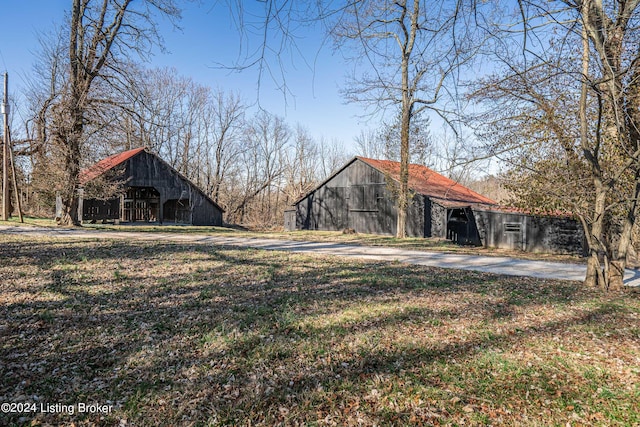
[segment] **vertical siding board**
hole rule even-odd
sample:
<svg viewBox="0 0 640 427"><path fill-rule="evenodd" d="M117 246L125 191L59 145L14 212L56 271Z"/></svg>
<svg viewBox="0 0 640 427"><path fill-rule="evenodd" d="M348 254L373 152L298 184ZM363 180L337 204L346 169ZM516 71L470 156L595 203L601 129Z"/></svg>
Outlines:
<svg viewBox="0 0 640 427"><path fill-rule="evenodd" d="M425 237L424 233L425 211L425 205L424 201L425 197L419 194L413 194L408 210L407 221L407 235L411 237Z"/></svg>
<svg viewBox="0 0 640 427"><path fill-rule="evenodd" d="M424 211L425 215L424 220L424 237L433 237L432 224L433 220L432 209L432 203L429 197L424 197Z"/></svg>

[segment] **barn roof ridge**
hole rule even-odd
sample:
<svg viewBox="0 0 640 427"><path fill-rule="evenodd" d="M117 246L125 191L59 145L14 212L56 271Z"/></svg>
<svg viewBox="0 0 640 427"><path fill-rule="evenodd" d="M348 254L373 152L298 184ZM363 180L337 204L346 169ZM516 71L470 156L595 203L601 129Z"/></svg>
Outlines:
<svg viewBox="0 0 640 427"><path fill-rule="evenodd" d="M91 166L81 171L79 177L80 184L83 185L92 180L98 177L117 166L121 164L143 151L147 151L145 147L137 148L118 153L100 160Z"/></svg>

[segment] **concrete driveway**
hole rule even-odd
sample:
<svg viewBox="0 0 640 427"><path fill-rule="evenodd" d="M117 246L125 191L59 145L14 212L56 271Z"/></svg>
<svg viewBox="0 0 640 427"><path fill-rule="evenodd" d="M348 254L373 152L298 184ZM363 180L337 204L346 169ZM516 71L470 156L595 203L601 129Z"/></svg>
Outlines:
<svg viewBox="0 0 640 427"><path fill-rule="evenodd" d="M498 274L533 277L538 278L583 281L586 271L586 265L543 261L535 261L506 257L483 256L420 251L386 247L353 245L338 243L295 241L254 238L231 237L191 234L152 232L135 232L102 231L89 229L0 226L0 233L17 235L80 238L125 239L144 241L160 241L248 247L267 250L277 250L304 253L351 257L372 260L393 261L434 267L469 270ZM640 286L640 271L628 269L625 276L625 285L630 286Z"/></svg>

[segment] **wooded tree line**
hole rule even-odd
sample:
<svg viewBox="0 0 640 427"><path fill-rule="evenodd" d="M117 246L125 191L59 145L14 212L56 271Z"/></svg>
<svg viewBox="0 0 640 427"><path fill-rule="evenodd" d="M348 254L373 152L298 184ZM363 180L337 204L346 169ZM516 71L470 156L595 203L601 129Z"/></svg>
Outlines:
<svg viewBox="0 0 640 427"><path fill-rule="evenodd" d="M340 142L316 141L301 124L293 127L282 118L263 110L257 110L244 101L239 93L201 85L171 69L146 69L130 64L124 88L114 91L109 87L89 96L100 96L101 105L91 112L91 119L84 124L86 135L80 146L81 166L85 167L109 155L134 148L145 147L157 154L179 172L196 184L225 210L225 222L264 227L281 225L284 209L345 161L350 154L344 151ZM62 190L58 183L64 180L64 154L53 138L55 121L48 112L43 112L42 98L51 96L38 91L46 85L35 87L31 96L33 120L27 124L28 136L20 148L27 163L24 187L30 194L27 206L32 212L50 216L55 195ZM111 197L114 189L104 188L96 196Z"/></svg>

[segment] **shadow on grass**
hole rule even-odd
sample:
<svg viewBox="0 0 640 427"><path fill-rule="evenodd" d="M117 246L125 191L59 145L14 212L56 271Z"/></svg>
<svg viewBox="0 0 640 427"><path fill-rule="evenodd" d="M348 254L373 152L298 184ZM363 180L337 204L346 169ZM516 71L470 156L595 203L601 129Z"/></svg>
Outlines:
<svg viewBox="0 0 640 427"><path fill-rule="evenodd" d="M3 424L30 422L119 424L124 418L138 425L197 423L202 424L241 424L312 423L343 410L347 401L360 400L365 423L411 423L412 410L379 408L367 399L372 388L411 380L424 394L431 390L435 400L446 389L455 389L455 381L447 378L439 366L480 357L488 349L503 349L575 326L630 321L620 306L595 304L591 310L562 315L561 310L594 298L574 283L551 282L388 263L372 263L245 249L158 243L41 241L37 244L9 240L0 250L3 302L0 308L0 377L0 397L7 402L41 401L74 404L79 402L112 403L116 409L102 418L93 414L0 414ZM533 318L520 328L509 328L510 322L524 310L542 307L555 310L559 321ZM463 411L455 405L438 414L445 419ZM480 386L466 394L486 396ZM553 397L558 390L548 387L543 397ZM357 423L348 416L343 424Z"/></svg>

